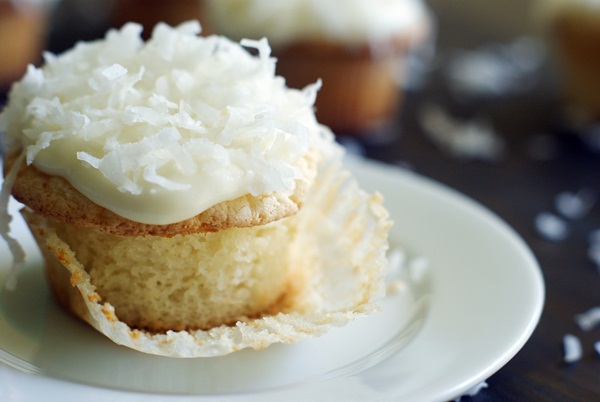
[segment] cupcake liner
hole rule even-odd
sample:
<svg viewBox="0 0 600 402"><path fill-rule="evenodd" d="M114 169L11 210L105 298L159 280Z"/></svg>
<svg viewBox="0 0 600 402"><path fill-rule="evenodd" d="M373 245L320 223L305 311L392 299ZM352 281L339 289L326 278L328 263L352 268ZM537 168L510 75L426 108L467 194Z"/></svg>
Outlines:
<svg viewBox="0 0 600 402"><path fill-rule="evenodd" d="M361 190L350 174L342 165L342 153L336 145L327 145L317 178L298 217L297 237L291 245L295 289L289 292L276 309L260 317L243 319L231 326L224 325L207 330L171 331L156 333L131 328L119 319L113 306L101 300L90 277L73 252L39 216L27 210L23 213L50 266L64 266L66 277L77 291L65 297L78 300L70 307L75 313L116 343L146 353L174 357L205 357L225 355L245 348L262 349L274 343L294 343L304 338L318 336L349 321L377 310L377 301L385 296L386 254L388 246L387 235L391 225L380 195L370 195Z"/></svg>

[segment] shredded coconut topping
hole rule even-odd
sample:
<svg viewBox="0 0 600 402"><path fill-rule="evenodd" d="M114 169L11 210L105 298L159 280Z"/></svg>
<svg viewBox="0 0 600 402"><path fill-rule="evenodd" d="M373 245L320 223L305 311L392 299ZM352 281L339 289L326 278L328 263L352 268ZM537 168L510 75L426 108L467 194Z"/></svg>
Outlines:
<svg viewBox="0 0 600 402"><path fill-rule="evenodd" d="M127 24L120 30L110 30L104 39L79 45L61 55L46 54L44 68L30 67L22 81L16 84L10 94L8 106L0 116L0 131L6 131L8 144L15 150L24 149L28 163L47 173L64 176L76 188L94 202L131 220L153 224L167 224L193 217L215 204L247 194L256 195L293 190L299 173L296 164L325 130L316 121L312 107L320 84L314 84L301 91L286 88L283 78L275 76L275 63L266 40L246 40L239 44L218 36L199 37L200 27L197 22L188 22L174 28L161 24L157 25L150 40L145 43L140 39L141 25ZM258 55L254 56L242 46L257 49Z"/></svg>

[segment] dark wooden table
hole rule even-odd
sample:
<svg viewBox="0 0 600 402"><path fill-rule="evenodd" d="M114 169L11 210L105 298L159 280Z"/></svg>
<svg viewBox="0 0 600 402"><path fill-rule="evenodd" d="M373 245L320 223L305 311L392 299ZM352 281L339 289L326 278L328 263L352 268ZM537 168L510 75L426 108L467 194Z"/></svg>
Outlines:
<svg viewBox="0 0 600 402"><path fill-rule="evenodd" d="M365 146L364 151L368 157L391 163L407 166L423 175L450 186L483 204L511 225L530 246L538 260L544 275L546 290L545 306L539 325L524 347L510 362L487 381L488 386L475 396L462 399L476 401L585 401L600 400L600 357L593 347L593 343L600 339L600 328L584 332L575 324L574 316L600 304L600 274L595 264L588 258L589 234L600 227L600 197L590 212L580 219L564 219L570 229L567 239L550 241L539 233L534 223L537 215L544 211L557 214L554 197L563 192L576 192L586 188L600 196L600 149L595 148L565 121L559 90L553 81L554 75L547 67L539 68L534 85L525 91L497 96L459 97L449 88L445 67L446 56L453 52L442 43L438 51L439 61L424 87L409 95L402 111L398 129L389 141ZM507 145L504 157L494 161L458 158L449 154L446 148L431 141L425 133L420 115L424 104L440 104L448 114L467 121L481 117L488 120ZM563 361L562 337L568 333L579 336L583 347L583 357L579 362L568 364ZM473 49L486 48L485 38L479 38L478 43L468 45ZM455 27L449 27L442 24L440 34L451 35ZM453 46L460 45L460 35L448 40ZM545 155L536 154L548 145Z"/></svg>
<svg viewBox="0 0 600 402"><path fill-rule="evenodd" d="M506 140L507 150L505 157L495 162L457 159L427 139L419 122L418 111L421 103L437 100L443 103L448 101L434 90L427 89L410 97L404 109L401 135L391 143L365 146L366 155L387 162L409 166L417 172L454 188L483 204L507 222L524 238L535 254L543 271L546 287L546 301L541 320L529 342L511 361L488 381L489 387L480 392L472 401L587 401L600 399L600 357L593 351L593 342L600 339L600 329L583 333L574 322L574 316L600 303L600 275L587 256L588 236L591 231L600 227L600 205L596 205L586 217L576 220L566 220L570 228L569 236L564 240L552 242L539 234L534 223L537 214L544 211L555 213L554 199L560 192L576 192L582 189L592 189L600 194L600 152L594 152L576 136L559 128L555 118L559 110L550 102L531 95L499 99L489 103L477 115L484 115L492 121L499 134ZM585 354L581 361L569 365L562 362L562 337L569 332L581 337ZM540 133L549 133L556 142L556 154L549 160L540 161L533 158L530 149Z"/></svg>
<svg viewBox="0 0 600 402"><path fill-rule="evenodd" d="M456 97L448 87L444 66L449 49L465 43L472 47L486 45L486 36L478 35L477 40L461 27L445 25L441 16L438 64L421 88L408 95L393 136L385 141L360 144L367 156L392 164L403 164L423 175L450 186L471 197L490 209L511 225L529 244L540 263L546 283L546 301L541 320L532 337L514 358L487 381L488 386L477 395L462 400L485 401L583 401L600 400L600 358L593 349L593 342L600 339L600 329L585 332L579 329L573 319L575 315L600 304L600 274L587 256L588 234L594 229L600 228L600 201L583 219L567 220L570 230L569 236L563 241L551 241L544 238L535 230L534 221L537 214L543 211L555 212L554 197L561 192L591 189L600 195L600 150L595 151L573 132L562 125L560 101L548 75L540 74L540 80L527 91L491 97L473 97L469 99ZM498 134L507 143L504 157L496 161L486 161L456 158L425 136L419 112L425 103L441 104L448 113L467 120L481 116L489 120ZM563 362L562 337L568 333L576 334L582 340L584 355L579 362L568 364ZM55 28L51 50L62 50L71 45L70 40L93 38L96 32L77 30L65 33L62 25ZM541 137L551 142L553 152L541 159L533 157L531 148Z"/></svg>

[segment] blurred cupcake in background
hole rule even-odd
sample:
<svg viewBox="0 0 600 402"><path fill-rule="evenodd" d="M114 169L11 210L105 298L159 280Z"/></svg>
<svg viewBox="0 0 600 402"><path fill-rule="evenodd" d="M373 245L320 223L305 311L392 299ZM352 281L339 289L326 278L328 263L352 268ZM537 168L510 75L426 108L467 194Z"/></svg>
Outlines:
<svg viewBox="0 0 600 402"><path fill-rule="evenodd" d="M321 79L323 84L316 105L316 113L320 122L331 127L336 134L367 138L372 138L386 133L393 122L402 100L402 88L406 83L408 57L432 36L432 19L426 6L419 0L289 0L283 1L261 0L206 0L206 17L216 33L236 39L267 37L278 60L277 73L285 77L289 86L299 88Z"/></svg>
<svg viewBox="0 0 600 402"><path fill-rule="evenodd" d="M541 23L544 33L556 70L560 88L572 122L577 124L598 123L600 119L600 1L594 0L541 0L537 2L536 17Z"/></svg>
<svg viewBox="0 0 600 402"><path fill-rule="evenodd" d="M47 0L0 0L0 91L4 92L8 89L12 82L20 78L25 72L28 64L35 64L41 60L41 52L44 46L51 7L55 1Z"/></svg>
<svg viewBox="0 0 600 402"><path fill-rule="evenodd" d="M144 28L142 35L145 39L149 38L155 25L159 22L164 22L170 25L176 25L189 20L197 20L201 22L203 27L203 33L207 33L207 28L203 16L203 0L178 0L174 1L156 0L114 0L111 13L111 25L115 27L120 27L128 22L136 22L142 25Z"/></svg>

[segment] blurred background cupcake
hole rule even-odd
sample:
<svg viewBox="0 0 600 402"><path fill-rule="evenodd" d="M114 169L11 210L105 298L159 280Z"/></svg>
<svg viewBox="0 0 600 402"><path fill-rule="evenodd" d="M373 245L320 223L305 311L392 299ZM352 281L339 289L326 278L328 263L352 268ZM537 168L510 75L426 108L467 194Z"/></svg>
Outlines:
<svg viewBox="0 0 600 402"><path fill-rule="evenodd" d="M556 69L558 83L564 103L567 108L567 116L574 124L586 124L593 123L597 124L600 120L600 1L594 0L541 0L537 2L536 17L542 28L544 36L551 54L553 64Z"/></svg>
<svg viewBox="0 0 600 402"><path fill-rule="evenodd" d="M24 73L29 63L39 63L41 57L41 51L45 44L46 35L50 12L55 1L49 0L0 0L0 90L6 91L12 82L20 78Z"/></svg>
<svg viewBox="0 0 600 402"><path fill-rule="evenodd" d="M154 26L159 22L164 22L173 26L188 20L199 20L202 24L204 33L207 29L203 16L203 0L178 0L174 1L154 0L113 0L110 22L114 27L120 27L128 22L135 22L139 23L144 27L143 36L147 39L150 35Z"/></svg>
<svg viewBox="0 0 600 402"><path fill-rule="evenodd" d="M321 79L324 84L317 97L316 110L319 121L331 127L336 134L367 138L373 138L387 133L401 104L403 87L407 82L407 59L432 37L432 19L426 6L419 0L289 0L283 1L261 0L206 0L206 20L215 32L235 39L267 37L278 60L277 73L285 77L289 86L300 88Z"/></svg>

